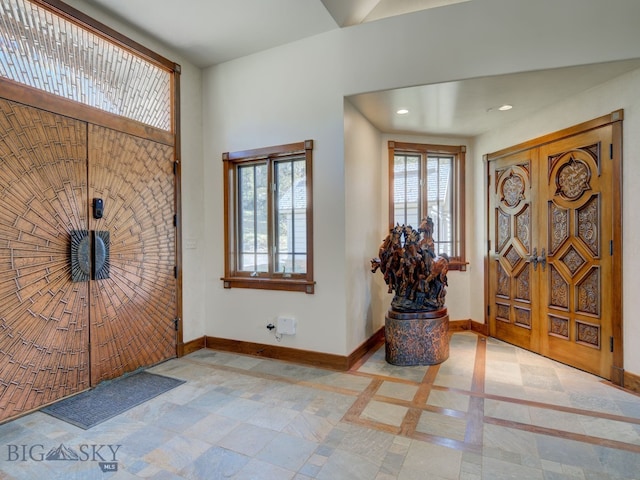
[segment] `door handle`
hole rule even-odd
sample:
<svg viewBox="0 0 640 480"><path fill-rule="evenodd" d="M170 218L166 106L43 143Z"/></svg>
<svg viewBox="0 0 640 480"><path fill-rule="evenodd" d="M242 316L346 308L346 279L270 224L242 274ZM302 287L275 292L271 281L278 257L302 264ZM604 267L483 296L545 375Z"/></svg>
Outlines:
<svg viewBox="0 0 640 480"><path fill-rule="evenodd" d="M102 280L110 277L110 231L93 231L93 274L92 278L95 280Z"/></svg>
<svg viewBox="0 0 640 480"><path fill-rule="evenodd" d="M70 235L70 255L71 277L71 282L85 282L89 280L91 273L91 250L89 230L71 230Z"/></svg>
<svg viewBox="0 0 640 480"><path fill-rule="evenodd" d="M542 249L540 255L538 255L537 249L538 248L534 247L532 255L527 259L532 263L536 272L538 264L540 264L543 271L547 270L546 269L546 265L547 261L545 248Z"/></svg>
<svg viewBox="0 0 640 480"><path fill-rule="evenodd" d="M110 233L105 231L72 230L70 233L70 252L71 278L72 282L85 282L90 279L97 280L105 279L110 277L110 260L109 256L110 244Z"/></svg>
<svg viewBox="0 0 640 480"><path fill-rule="evenodd" d="M537 258L537 262L541 264L542 266L542 268L543 272L546 268L547 259L546 256L545 249L544 247L541 251L541 255L538 257ZM534 253L535 255L535 251L534 249Z"/></svg>
<svg viewBox="0 0 640 480"><path fill-rule="evenodd" d="M537 266L539 259L536 246L534 247L532 255L529 257L529 261L533 264L534 268L534 271L537 270Z"/></svg>

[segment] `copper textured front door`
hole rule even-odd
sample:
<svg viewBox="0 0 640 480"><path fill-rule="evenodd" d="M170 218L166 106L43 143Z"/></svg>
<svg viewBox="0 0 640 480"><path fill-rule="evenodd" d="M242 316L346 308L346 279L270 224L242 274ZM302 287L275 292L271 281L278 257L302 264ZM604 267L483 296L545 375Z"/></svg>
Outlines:
<svg viewBox="0 0 640 480"><path fill-rule="evenodd" d="M615 292L616 286L614 239L616 230L615 199L615 170L620 158L614 158L613 152L619 150L619 141L614 134L614 126L609 124L498 158L490 162L489 227L490 242L489 267L489 323L492 336L609 379L614 371L613 334L618 308Z"/></svg>
<svg viewBox="0 0 640 480"><path fill-rule="evenodd" d="M90 305L91 380L93 384L175 356L176 352L176 333L173 320L176 316L176 280L174 276L175 251L173 151L171 147L98 126L89 125L89 192L90 206L97 197L103 201L102 218L96 219L93 210L90 215L89 230L109 233L109 272L107 278L97 279L91 282Z"/></svg>
<svg viewBox="0 0 640 480"><path fill-rule="evenodd" d="M88 216L87 203L87 173L86 124L19 104L0 99L0 398L0 420L15 416L89 387L89 340L88 283L72 283L69 257L70 231L86 228Z"/></svg>
<svg viewBox="0 0 640 480"><path fill-rule="evenodd" d="M102 381L176 355L176 335L173 320L176 315L176 301L173 151L166 146L6 100L0 101L0 422L88 388ZM71 255L80 237L87 236L96 242L96 236L106 239L107 255L103 255L101 272L96 273L92 266L86 275L75 266ZM104 199L103 218L94 218L93 198Z"/></svg>

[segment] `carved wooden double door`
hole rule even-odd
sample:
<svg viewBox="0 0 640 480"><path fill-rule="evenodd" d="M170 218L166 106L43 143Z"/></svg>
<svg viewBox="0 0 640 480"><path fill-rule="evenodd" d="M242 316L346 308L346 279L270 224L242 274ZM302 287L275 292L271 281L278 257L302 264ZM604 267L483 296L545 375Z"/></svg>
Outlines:
<svg viewBox="0 0 640 480"><path fill-rule="evenodd" d="M490 190L489 195L489 322L491 335L527 349L606 378L611 378L614 364L614 327L620 325L619 286L615 280L615 256L622 253L614 251L620 219L616 216L615 195L620 194L614 187L619 149L619 137L613 130L622 127L610 124L535 147L489 159Z"/></svg>
<svg viewBox="0 0 640 480"><path fill-rule="evenodd" d="M176 334L173 323L176 307L173 151L171 147L5 100L0 100L0 421L15 416L143 366L153 364L176 355Z"/></svg>

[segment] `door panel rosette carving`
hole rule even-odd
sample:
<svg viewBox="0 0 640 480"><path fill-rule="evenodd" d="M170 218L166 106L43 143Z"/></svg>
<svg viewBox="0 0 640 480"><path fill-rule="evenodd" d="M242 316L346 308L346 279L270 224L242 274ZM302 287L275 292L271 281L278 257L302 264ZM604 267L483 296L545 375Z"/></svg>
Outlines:
<svg viewBox="0 0 640 480"><path fill-rule="evenodd" d="M583 205L575 210L575 221L576 229L575 236L579 238L584 244L595 258L600 258L600 209L600 194L595 194Z"/></svg>
<svg viewBox="0 0 640 480"><path fill-rule="evenodd" d="M576 320L575 323L575 342L582 345L597 349L601 349L601 327L598 325Z"/></svg>
<svg viewBox="0 0 640 480"><path fill-rule="evenodd" d="M511 166L505 170L496 171L496 191L501 207L508 209L514 209L519 207L522 201L526 200L528 196L527 192L530 190L530 180L529 163Z"/></svg>
<svg viewBox="0 0 640 480"><path fill-rule="evenodd" d="M591 190L591 170L587 163L583 161L570 156L568 161L559 166L558 170L555 175L555 194L569 201L576 201L580 199L586 191Z"/></svg>
<svg viewBox="0 0 640 480"><path fill-rule="evenodd" d="M548 333L549 335L567 340L569 340L569 325L570 321L569 318L553 315L549 315Z"/></svg>
<svg viewBox="0 0 640 480"><path fill-rule="evenodd" d="M562 152L548 157L548 179L552 179L552 173L559 161L564 160L566 155L572 155L587 159L594 164L596 170L599 176L600 172L601 146L600 142L579 148L566 152Z"/></svg>
<svg viewBox="0 0 640 480"><path fill-rule="evenodd" d="M554 264L550 264L548 277L550 297L549 300L549 306L564 310L569 310L569 284L555 266Z"/></svg>
<svg viewBox="0 0 640 480"><path fill-rule="evenodd" d="M570 229L569 214L569 210L558 205L553 201L548 201L548 207L549 237L548 241L549 249L549 255L555 255L560 247L564 244L569 237Z"/></svg>
<svg viewBox="0 0 640 480"><path fill-rule="evenodd" d="M575 308L576 312L600 318L601 304L600 294L601 290L600 285L600 268L596 266L592 266L584 276L576 283L574 296Z"/></svg>
<svg viewBox="0 0 640 480"><path fill-rule="evenodd" d="M514 321L514 325L528 329L531 329L531 310L527 308L519 307L514 306L515 319Z"/></svg>
<svg viewBox="0 0 640 480"><path fill-rule="evenodd" d="M510 304L500 303L496 302L496 320L506 323L511 323L510 316Z"/></svg>

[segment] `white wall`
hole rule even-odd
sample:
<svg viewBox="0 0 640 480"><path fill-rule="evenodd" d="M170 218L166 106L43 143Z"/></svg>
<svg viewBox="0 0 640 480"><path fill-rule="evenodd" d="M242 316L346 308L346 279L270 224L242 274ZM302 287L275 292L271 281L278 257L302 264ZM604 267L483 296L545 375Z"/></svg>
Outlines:
<svg viewBox="0 0 640 480"><path fill-rule="evenodd" d="M347 132L345 141L345 122L355 121L358 134L372 139L376 136L342 98L355 93L508 73L640 57L640 31L635 22L640 16L640 2L633 0L537 0L476 0L338 30L205 69L203 76L204 114L205 237L208 241L204 261L208 275L206 279L206 334L214 336L263 343L276 343L264 326L281 314L298 318L298 335L282 339L284 346L348 355L381 322L375 301L383 302L360 264L375 254L387 222L380 206L381 225L374 251L355 253L353 239L368 218L374 216L379 194L364 186L355 171L365 165L365 159L353 152L360 147L372 151ZM316 285L316 295L241 289L223 290L220 278L223 274L222 152L248 149L303 140L314 138L314 226ZM484 198L482 188L481 154L489 152L483 142L481 150L470 145L467 180L469 213L468 228L470 270L452 274L447 301L452 319L483 321L483 281ZM625 312L636 311L640 301L629 297ZM625 319L625 331L638 333L632 319ZM370 250L374 234L367 233L363 249ZM563 121L540 120L540 130ZM523 140L536 135L534 125L521 135ZM354 192L369 196L353 202ZM640 362L633 360L630 364L640 373ZM581 110L598 109L589 98L590 105ZM367 171L367 178L374 179L377 174ZM370 296L372 305L361 305Z"/></svg>
<svg viewBox="0 0 640 480"><path fill-rule="evenodd" d="M366 171L365 178L383 185L386 168L385 137L373 148L367 145L379 136L343 98L348 95L377 90L518 72L640 57L640 2L633 0L479 0L396 17L331 32L207 69L204 73L162 45L79 0L67 2L181 65L183 238L196 248L183 250L184 341L206 335L275 344L264 325L279 315L292 315L299 320L299 335L284 338L282 345L347 355L381 323L379 311L387 299L378 292L380 281L360 269L386 233L386 193L377 194L357 173L367 165L368 156L377 151L380 170ZM221 153L310 139L314 139L315 264L317 286L315 295L222 288L223 258ZM486 229L481 155L624 107L624 309L625 369L640 375L640 351L632 349L634 339L640 338L640 319L633 314L640 308L640 258L631 250L640 231L636 210L640 195L635 187L640 179L640 138L633 133L640 131L640 73L634 72L592 91L571 99L507 129L482 136L470 148L467 159L467 232L470 267L466 273L452 273L447 302L453 319L471 318L479 322L484 319L482 263ZM367 220L375 216L381 221L378 232L369 231ZM362 251L356 251L356 240L364 227Z"/></svg>
<svg viewBox="0 0 640 480"><path fill-rule="evenodd" d="M483 155L608 114L620 108L624 109L623 138L623 286L624 369L640 375L640 352L635 346L640 335L640 319L636 313L640 307L640 300L637 294L640 289L640 257L635 246L640 235L640 215L637 207L640 203L640 191L637 187L640 183L640 138L637 134L640 130L640 70L635 70L595 88L568 99L550 108L546 108L529 117L525 121L517 122L502 130L487 133L477 138L475 144L476 157L474 161L477 178L484 178L486 174L482 159ZM484 305L481 298L471 296L472 315L479 320L483 319ZM486 208L477 208L474 215L477 230L486 226ZM486 192L476 189L476 206L485 205ZM476 242L474 256L483 256L482 248L486 243L486 228L483 242ZM480 271L471 282L482 282Z"/></svg>
<svg viewBox="0 0 640 480"><path fill-rule="evenodd" d="M344 156L345 168L345 187L346 283L346 319L348 352L354 350L364 339L368 338L384 325L384 314L389 303L386 293L386 288L379 272L373 275L370 270L370 259L377 256L378 248L384 236L380 231L380 219L382 207L386 209L387 199L380 190L380 185L386 178L378 163L380 155L381 133L349 102L345 99L344 124L345 152Z"/></svg>
<svg viewBox="0 0 640 480"><path fill-rule="evenodd" d="M348 352L345 317L345 183L343 97L335 72L339 72L338 34L333 34L316 37L214 67L204 71L205 182L208 186L205 193L205 234L208 241L208 253L204 259L208 274L206 281L207 335L261 343L276 343L274 335L265 328L279 316L288 316L297 319L297 335L282 337L281 346L341 354ZM220 278L224 273L223 228L223 177L222 153L301 141L313 138L314 228L314 275L317 283L314 295L297 292L263 291L237 288L224 289Z"/></svg>
<svg viewBox="0 0 640 480"><path fill-rule="evenodd" d="M164 45L133 29L128 25L107 15L102 11L80 0L64 0L67 4L81 11L170 60L181 65L182 71L180 76L181 86L180 96L181 108L182 170L182 227L183 239L195 241L195 248L183 249L183 338L185 342L200 337L205 334L204 285L204 266L201 261L204 251L207 247L204 241L202 219L204 215L202 145L202 71L180 55L172 51Z"/></svg>

